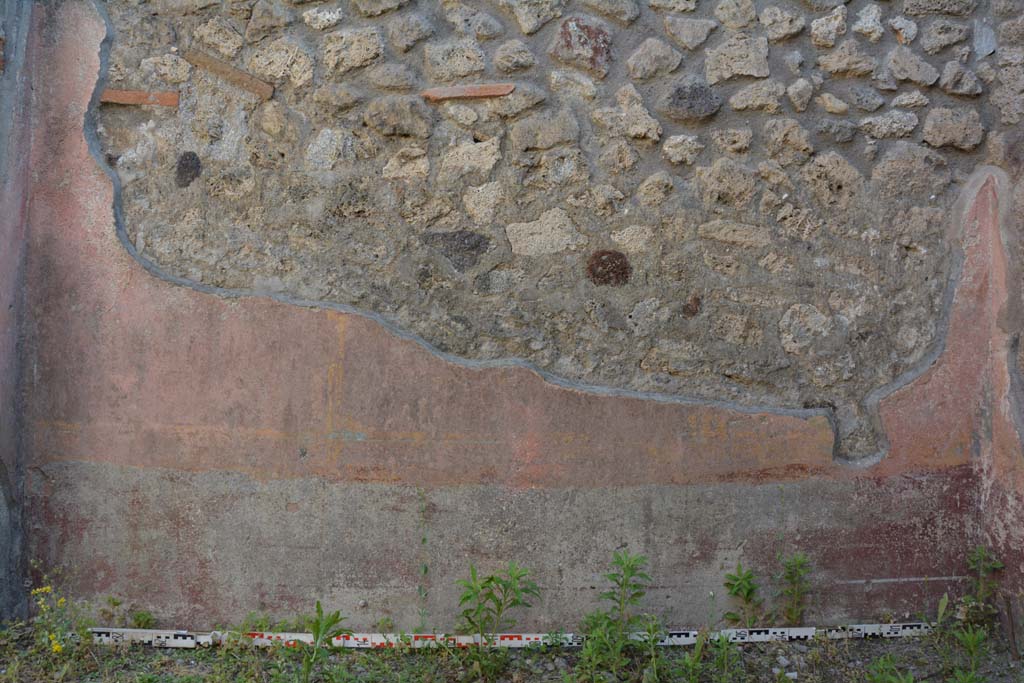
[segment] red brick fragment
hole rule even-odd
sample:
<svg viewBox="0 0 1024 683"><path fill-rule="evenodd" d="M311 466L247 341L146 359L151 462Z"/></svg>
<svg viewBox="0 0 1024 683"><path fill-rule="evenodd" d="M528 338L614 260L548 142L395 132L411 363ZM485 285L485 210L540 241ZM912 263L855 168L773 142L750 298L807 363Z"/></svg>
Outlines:
<svg viewBox="0 0 1024 683"><path fill-rule="evenodd" d="M264 100L270 99L274 91L274 86L234 67L226 62L201 52L193 50L185 50L182 55L185 60L197 67L208 71L237 87L250 91Z"/></svg>
<svg viewBox="0 0 1024 683"><path fill-rule="evenodd" d="M179 94L175 91L159 91L153 92L137 90L106 89L101 93L100 102L130 105L153 105L177 107L179 103Z"/></svg>
<svg viewBox="0 0 1024 683"><path fill-rule="evenodd" d="M476 98L498 97L510 94L515 88L514 83L493 83L491 84L473 84L432 88L422 92L421 96L429 102L436 102L451 99Z"/></svg>

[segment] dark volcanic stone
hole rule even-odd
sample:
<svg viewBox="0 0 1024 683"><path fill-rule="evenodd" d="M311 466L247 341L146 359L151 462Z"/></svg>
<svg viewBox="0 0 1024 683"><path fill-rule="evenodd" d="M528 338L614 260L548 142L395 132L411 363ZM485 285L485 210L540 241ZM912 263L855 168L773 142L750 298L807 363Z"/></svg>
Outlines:
<svg viewBox="0 0 1024 683"><path fill-rule="evenodd" d="M184 188L189 186L201 173L201 162L197 154L191 151L188 151L181 154L177 160L175 176L175 180L178 187Z"/></svg>
<svg viewBox="0 0 1024 683"><path fill-rule="evenodd" d="M592 253L587 263L587 275L594 284L599 285L621 286L629 281L632 270L627 258L622 252L607 250L603 250Z"/></svg>
<svg viewBox="0 0 1024 683"><path fill-rule="evenodd" d="M657 99L655 107L657 111L674 120L681 121L689 121L707 118L714 115L721 107L722 99L703 78L693 75L688 75L665 89Z"/></svg>
<svg viewBox="0 0 1024 683"><path fill-rule="evenodd" d="M437 250L450 261L453 267L460 272L464 272L477 264L481 256L488 248L490 244L490 239L484 235L467 230L459 230L455 231L427 233L422 240L429 246Z"/></svg>

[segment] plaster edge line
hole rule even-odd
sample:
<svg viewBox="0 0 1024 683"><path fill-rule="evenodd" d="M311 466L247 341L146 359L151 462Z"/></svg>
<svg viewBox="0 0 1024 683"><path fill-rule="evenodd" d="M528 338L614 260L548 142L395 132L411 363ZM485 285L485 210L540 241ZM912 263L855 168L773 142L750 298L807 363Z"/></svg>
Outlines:
<svg viewBox="0 0 1024 683"><path fill-rule="evenodd" d="M979 165L966 180L948 218L946 240L950 243L953 261L945 290L937 328L936 343L919 361L892 381L873 390L865 397L864 403L882 446L877 453L854 460L846 460L846 464L858 468L867 468L881 462L889 452L890 444L879 410L881 401L910 385L935 365L945 352L949 334L950 320L963 272L965 257L963 242L968 226L966 220L984 186L990 179L995 182L999 227L998 231L999 245L1005 255L1007 240L1007 225L1011 209L1009 193L1005 189L1010 181L1005 171L993 165ZM1024 412L1024 388L1013 368L1015 361L1010 361L1011 393L1018 394L1017 403ZM1013 295L1008 292L1006 301L1002 302L1002 310L1013 303ZM1014 343L1013 335L1009 335L1008 351L1012 351ZM1018 434L1020 420L1018 415Z"/></svg>
<svg viewBox="0 0 1024 683"><path fill-rule="evenodd" d="M416 334L409 331L383 315L342 303L303 299L280 293L256 290L216 287L170 274L139 253L128 238L124 219L119 176L106 162L97 133L100 96L108 80L109 55L115 32L112 22L101 0L88 0L105 25L105 34L99 49L99 74L83 120L83 134L92 158L112 182L112 207L117 238L132 259L157 280L226 299L261 298L299 307L334 311L371 320L399 339L412 342L443 361L472 370L521 368L535 374L548 384L601 397L627 398L674 405L719 408L749 415L765 414L800 418L806 420L816 417L825 417L833 434L832 461L854 469L866 469L880 462L888 454L890 443L881 426L877 408L880 400L910 384L932 367L945 350L950 313L962 270L963 253L958 244L954 245L954 263L945 289L936 338L927 354L893 381L870 391L864 401L881 447L874 453L855 458L841 456L838 422L834 408L791 408L779 406L747 405L723 399L708 399L588 384L556 375L520 358L490 359L470 359L443 351ZM969 189L980 184L993 171L1004 173L995 167L983 166L976 169L962 190L951 214L959 224L971 203ZM954 223L958 237L963 227Z"/></svg>

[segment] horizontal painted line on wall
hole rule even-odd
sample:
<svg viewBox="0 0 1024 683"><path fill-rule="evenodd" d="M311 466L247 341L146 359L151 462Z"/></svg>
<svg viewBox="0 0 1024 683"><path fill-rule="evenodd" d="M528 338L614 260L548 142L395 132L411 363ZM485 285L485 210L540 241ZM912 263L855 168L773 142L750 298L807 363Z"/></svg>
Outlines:
<svg viewBox="0 0 1024 683"><path fill-rule="evenodd" d="M957 575L955 576L919 577L903 577L883 578L861 579L837 580L834 583L846 585L856 585L904 583L938 582L961 581L969 580L972 577Z"/></svg>

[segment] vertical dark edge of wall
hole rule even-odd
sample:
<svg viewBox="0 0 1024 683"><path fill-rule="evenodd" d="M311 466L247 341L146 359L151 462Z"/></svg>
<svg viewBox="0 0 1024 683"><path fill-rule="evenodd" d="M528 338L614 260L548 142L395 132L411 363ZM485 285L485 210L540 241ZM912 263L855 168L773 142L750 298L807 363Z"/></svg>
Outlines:
<svg viewBox="0 0 1024 683"><path fill-rule="evenodd" d="M0 18L3 30L3 69L0 75L0 618L23 617L27 609L24 586L25 571L23 510L24 466L21 425L23 396L22 378L23 283L28 202L27 190L30 167L31 126L28 117L31 93L28 44L30 20L35 2L29 0L0 0Z"/></svg>

